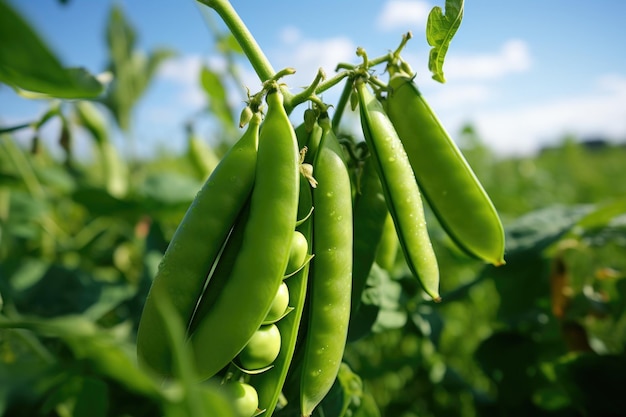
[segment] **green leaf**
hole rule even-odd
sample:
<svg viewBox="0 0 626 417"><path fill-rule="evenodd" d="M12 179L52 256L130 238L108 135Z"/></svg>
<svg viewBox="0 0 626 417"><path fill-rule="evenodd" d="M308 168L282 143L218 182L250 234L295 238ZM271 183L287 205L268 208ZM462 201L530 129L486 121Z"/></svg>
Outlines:
<svg viewBox="0 0 626 417"><path fill-rule="evenodd" d="M566 206L556 205L531 212L519 218L507 227L506 234L507 247L506 252L507 264L499 267L487 266L481 273L493 279L500 298L498 309L498 319L508 322L514 322L535 323L538 314L542 314L545 307L549 305L548 279L549 263L544 253L547 249L566 236L579 221L592 210L593 206L586 205L572 206Z"/></svg>
<svg viewBox="0 0 626 417"><path fill-rule="evenodd" d="M225 53L235 53L241 55L243 54L243 50L235 37L230 32L229 34L218 39L217 44L217 48L220 52Z"/></svg>
<svg viewBox="0 0 626 417"><path fill-rule="evenodd" d="M600 206L595 210L583 218L577 223L575 232L579 233L583 233L586 231L594 230L606 227L611 223L611 221L617 217L622 216L626 213L626 198L620 198L608 203Z"/></svg>
<svg viewBox="0 0 626 417"><path fill-rule="evenodd" d="M352 371L347 364L342 362L336 379L329 392L313 413L314 417L347 417L352 415L355 409L360 406L363 393L363 383L360 377Z"/></svg>
<svg viewBox="0 0 626 417"><path fill-rule="evenodd" d="M429 58L429 69L433 74L432 78L438 82L445 83L445 78L443 72L443 63L450 43L461 23L463 15L464 5L464 0L446 0L445 5L445 15L441 8L437 6L432 9L428 17L426 31L427 42L431 47Z"/></svg>
<svg viewBox="0 0 626 417"><path fill-rule="evenodd" d="M0 1L0 55L0 81L14 88L42 94L49 96L68 99L97 97L103 91L103 85L93 76L83 68L64 68L55 54L54 55L40 37L23 18L4 1Z"/></svg>
<svg viewBox="0 0 626 417"><path fill-rule="evenodd" d="M212 71L207 67L203 66L200 76L201 84L209 99L209 109L218 119L222 125L229 128L235 125L235 120L229 107L228 103L226 90L219 74Z"/></svg>
<svg viewBox="0 0 626 417"><path fill-rule="evenodd" d="M111 10L107 24L106 35L107 44L109 49L109 62L108 66L113 76L113 81L107 90L107 94L102 101L112 112L117 123L122 130L130 130L132 109L146 90L153 78L159 66L166 60L174 55L173 51L166 49L157 49L148 54L136 50L137 36L135 30L125 17L122 8L116 5Z"/></svg>

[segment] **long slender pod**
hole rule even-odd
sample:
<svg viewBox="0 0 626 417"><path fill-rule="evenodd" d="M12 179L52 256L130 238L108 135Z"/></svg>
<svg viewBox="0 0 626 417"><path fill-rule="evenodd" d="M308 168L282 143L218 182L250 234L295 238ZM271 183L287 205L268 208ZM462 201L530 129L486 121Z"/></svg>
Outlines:
<svg viewBox="0 0 626 417"><path fill-rule="evenodd" d="M285 280L289 290L290 307L294 309L276 323L282 336L282 348L271 369L259 374L250 376L250 384L257 389L259 400L259 408L265 411L266 415L271 416L276 406L291 363L293 358L305 302L310 263L307 263L300 271ZM307 179L301 175L298 218L303 219L309 214L312 206L311 190ZM311 242L312 222L310 217L298 226L297 230L305 236L308 242ZM307 253L311 254L311 244Z"/></svg>
<svg viewBox="0 0 626 417"><path fill-rule="evenodd" d="M421 195L406 153L396 132L381 104L362 79L356 79L355 85L359 101L361 123L364 135L370 151L377 163L378 170L388 207L393 219L401 246L409 269L417 277L425 292L435 300L439 300L439 271L437 262L427 229Z"/></svg>
<svg viewBox="0 0 626 417"><path fill-rule="evenodd" d="M171 375L171 356L168 344L163 331L163 321L156 307L161 298L167 298L185 323L189 322L204 288L206 279L236 219L250 195L255 178L257 159L257 151L261 118L258 114L251 121L245 133L223 158L196 196L174 234L164 255L147 297L140 321L137 337L137 352L139 362L164 376Z"/></svg>
<svg viewBox="0 0 626 417"><path fill-rule="evenodd" d="M504 230L494 205L460 151L418 89L411 76L390 66L389 94L386 100L385 109L403 144L421 190L442 226L457 244L468 253L491 264L500 265L504 263Z"/></svg>
<svg viewBox="0 0 626 417"><path fill-rule="evenodd" d="M275 87L266 96L268 107L267 114L261 128L259 139L256 177L250 203L250 215L244 231L244 239L232 270L230 278L206 316L197 317L196 327L189 339L194 355L197 372L202 379L210 378L231 361L244 347L250 338L259 328L267 314L276 295L289 259L290 250L296 224L299 187L299 155L295 133L283 106L283 94Z"/></svg>
<svg viewBox="0 0 626 417"><path fill-rule="evenodd" d="M318 184L313 191L313 249L314 257L311 264L309 323L302 366L300 398L302 416L309 416L328 392L336 378L345 348L350 313L352 266L352 206L350 177L342 155L342 149L333 132L327 115L322 115L319 121L324 133L314 163L314 171Z"/></svg>
<svg viewBox="0 0 626 417"><path fill-rule="evenodd" d="M360 305L362 292L365 287L368 276L376 257L377 250L383 234L385 219L389 215L383 189L377 171L376 162L371 154L365 160L362 167L359 184L354 204L353 221L354 248L353 257L352 313L356 313Z"/></svg>

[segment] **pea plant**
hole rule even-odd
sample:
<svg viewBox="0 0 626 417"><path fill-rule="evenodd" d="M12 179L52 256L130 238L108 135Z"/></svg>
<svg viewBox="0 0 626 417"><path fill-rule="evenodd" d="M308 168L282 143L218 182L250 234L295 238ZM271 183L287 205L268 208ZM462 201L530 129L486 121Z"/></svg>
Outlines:
<svg viewBox="0 0 626 417"><path fill-rule="evenodd" d="M110 80L64 66L32 29L6 2L0 0L0 81L27 98L49 101L48 111L30 123L0 128L0 275L0 344L0 415L107 416L358 417L432 415L609 415L620 408L618 388L624 380L610 371L626 369L618 336L625 316L623 262L603 269L603 286L585 286L574 296L573 258L604 266L605 260L587 248L602 246L612 260L625 233L620 217L626 210L624 198L603 204L548 208L509 221L506 232L495 205L473 169L485 169L461 151L417 86L413 70L402 55L414 34L398 34L398 46L375 58L359 47L353 63L339 62L332 77L320 70L309 85L294 93L288 82L295 68L275 70L228 0L197 0L220 17L241 50L261 81L260 91L249 92L237 121L218 100L209 109L228 132L238 132L236 141L221 152L206 146L188 126L188 152L179 159L142 163L124 158L113 145L103 109L127 137L132 133L132 109L162 62L173 56L170 50L156 50L139 60L133 31L119 8L112 8L107 31ZM444 83L444 58L463 17L464 0L448 0L430 12L425 33L430 47L428 66L434 80ZM444 318L456 307L463 311L445 324L466 338L459 349L468 349L477 364L457 363L445 353ZM53 119L60 121L59 142L65 158L60 165L39 141L40 130ZM72 132L77 127L94 139L95 161L84 163L73 155ZM359 115L360 136L345 134L339 126L348 110ZM19 130L34 130L31 149L21 149L8 136ZM595 340L580 323L610 311L614 320L595 327ZM201 76L208 94L214 93L219 77L205 68ZM605 340L609 355L590 355L598 338ZM337 103L324 102L322 95L333 88L341 91ZM609 388L593 390L591 380L610 380ZM170 163L180 172L162 175L163 165ZM304 109L301 121L291 116L296 108ZM495 294L501 304L484 302Z"/></svg>
<svg viewBox="0 0 626 417"><path fill-rule="evenodd" d="M429 237L420 188L453 239L471 255L498 266L504 263L504 231L496 210L472 170L413 82L414 73L400 55L412 34L405 34L395 52L373 59L360 47L356 52L362 63L338 65L339 73L327 81L322 71L304 91L292 95L286 85L291 68L275 72L228 2L203 1L220 15L240 44L264 85L260 92L250 95L239 124L249 126L239 142L227 153L204 184L170 242L148 296L139 325L137 344L139 362L167 378L175 375L176 365L168 338L163 332L166 304L185 322L194 371L200 380L215 379L244 395L240 415L273 414L289 407L299 408L298 415L310 417L332 388L342 362L351 322L359 320L360 301L377 251L391 251L380 246L385 224L394 229L396 238L388 241L394 250L399 245L409 270L432 300L440 302L438 262ZM451 38L461 22L463 2L447 2L445 15L438 7L430 14L428 30L431 45L430 64L435 79L443 81L442 63ZM365 143L339 142L335 129L346 106L358 107ZM335 86L344 81L343 93L331 119L329 112L331 105L320 100L319 94ZM293 128L288 113L303 102L311 102L300 127ZM373 75L373 67L383 64L391 79L387 83ZM288 379L296 381L300 391L287 394L283 388ZM360 166L368 160L368 174L348 167ZM302 236L301 243L293 244L294 236ZM294 355L298 355L298 367L292 366ZM353 211L355 195L359 206ZM355 148L348 154L342 147ZM367 174L371 182L360 181ZM265 101L267 109L261 122Z"/></svg>

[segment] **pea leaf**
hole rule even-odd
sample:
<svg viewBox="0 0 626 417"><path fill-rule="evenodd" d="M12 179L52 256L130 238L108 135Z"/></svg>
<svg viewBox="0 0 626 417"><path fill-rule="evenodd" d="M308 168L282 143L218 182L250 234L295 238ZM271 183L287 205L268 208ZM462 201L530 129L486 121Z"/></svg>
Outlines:
<svg viewBox="0 0 626 417"><path fill-rule="evenodd" d="M68 99L83 98L95 98L102 92L103 86L95 77L82 68L65 68L57 57L24 19L4 1L0 1L0 47L0 81L14 88L55 97Z"/></svg>
<svg viewBox="0 0 626 417"><path fill-rule="evenodd" d="M235 121L227 100L227 92L220 75L204 65L200 74L200 82L206 94L207 94L209 111L217 117L223 126L231 126L235 125Z"/></svg>
<svg viewBox="0 0 626 417"><path fill-rule="evenodd" d="M464 0L446 0L445 5L445 14L439 6L434 7L431 11L428 17L426 29L427 42L431 47L429 58L429 69L433 74L432 78L438 82L445 83L445 78L443 72L443 63L450 43L461 23L463 15L464 5Z"/></svg>

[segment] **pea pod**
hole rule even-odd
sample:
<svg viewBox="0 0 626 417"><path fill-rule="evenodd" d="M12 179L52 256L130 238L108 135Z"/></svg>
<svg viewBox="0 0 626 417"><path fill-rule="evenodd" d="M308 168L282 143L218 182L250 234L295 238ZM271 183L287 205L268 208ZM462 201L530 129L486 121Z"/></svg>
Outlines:
<svg viewBox="0 0 626 417"><path fill-rule="evenodd" d="M100 158L99 162L106 189L112 195L118 197L122 197L127 193L128 187L128 168L126 163L122 158L112 142L111 142L107 128L106 121L95 105L88 101L77 101L74 105L78 122L87 130L88 130L94 139L98 148Z"/></svg>
<svg viewBox="0 0 626 417"><path fill-rule="evenodd" d="M250 195L254 181L257 161L257 149L259 138L260 115L256 115L245 132L237 143L228 151L196 196L174 234L160 264L146 300L139 325L137 337L137 354L140 363L163 375L170 375L171 357L163 331L163 324L156 307L162 297L168 298L183 321L188 325L204 288L206 279L236 219Z"/></svg>
<svg viewBox="0 0 626 417"><path fill-rule="evenodd" d="M342 150L332 130L328 117L321 116L319 122L323 130L323 137L315 157L314 170L318 185L313 191L313 251L309 315L309 323L302 366L300 399L302 416L310 416L314 409L327 394L336 378L342 358L345 346L350 313L352 268L352 205L350 177L342 156Z"/></svg>
<svg viewBox="0 0 626 417"><path fill-rule="evenodd" d="M276 323L282 336L282 348L272 368L262 373L250 376L250 384L256 388L259 398L259 408L266 410L266 415L271 416L277 403L290 366L292 362L306 297L309 271L309 262L299 272L285 280L289 289L290 299L290 305L293 309L290 313ZM312 206L312 198L308 180L301 175L298 218L305 218L309 213ZM312 222L310 218L297 227L302 234L311 242ZM307 252L311 253L311 244Z"/></svg>
<svg viewBox="0 0 626 417"><path fill-rule="evenodd" d="M227 284L232 273L234 264L243 244L244 234L245 229L250 213L250 206L249 200L244 206L233 227L211 273L208 278L205 288L200 298L188 327L188 333L193 333L197 327L199 319L206 316L214 306L216 301L221 295L222 290Z"/></svg>
<svg viewBox="0 0 626 417"><path fill-rule="evenodd" d="M215 168L219 162L219 159L212 147L195 133L192 126L188 124L187 129L187 156L190 161L195 173L200 179L205 180Z"/></svg>
<svg viewBox="0 0 626 417"><path fill-rule="evenodd" d="M359 187L354 204L353 223L354 233L352 305L351 309L354 314L360 306L362 292L365 287L368 276L375 259L378 246L383 233L385 220L388 212L383 190L372 155L368 155L364 162L360 177Z"/></svg>
<svg viewBox="0 0 626 417"><path fill-rule="evenodd" d="M266 95L268 110L260 131L256 175L250 202L250 214L244 230L244 238L229 279L207 315L197 318L197 325L189 340L194 354L196 370L202 379L210 378L231 361L242 349L264 320L281 283L288 259L296 222L299 186L299 155L295 133L283 106L283 96L276 87Z"/></svg>
<svg viewBox="0 0 626 417"><path fill-rule="evenodd" d="M417 180L426 199L443 227L456 243L469 254L495 265L504 264L504 231L495 207L462 154L425 100L410 76L401 71L394 72L390 66L389 94L386 102L385 109L405 148Z"/></svg>
<svg viewBox="0 0 626 417"><path fill-rule="evenodd" d="M379 101L369 89L364 80L358 79L355 84L359 102L361 123L364 135L370 151L374 157L388 207L394 221L400 244L408 266L412 273L417 277L426 293L436 301L440 300L439 291L439 271L437 262L428 233L420 191L406 153L394 128Z"/></svg>
<svg viewBox="0 0 626 417"><path fill-rule="evenodd" d="M398 240L396 231L393 223L393 219L388 212L384 222L381 239L377 248L375 262L383 269L391 273L395 265L395 261L397 257L398 245Z"/></svg>

